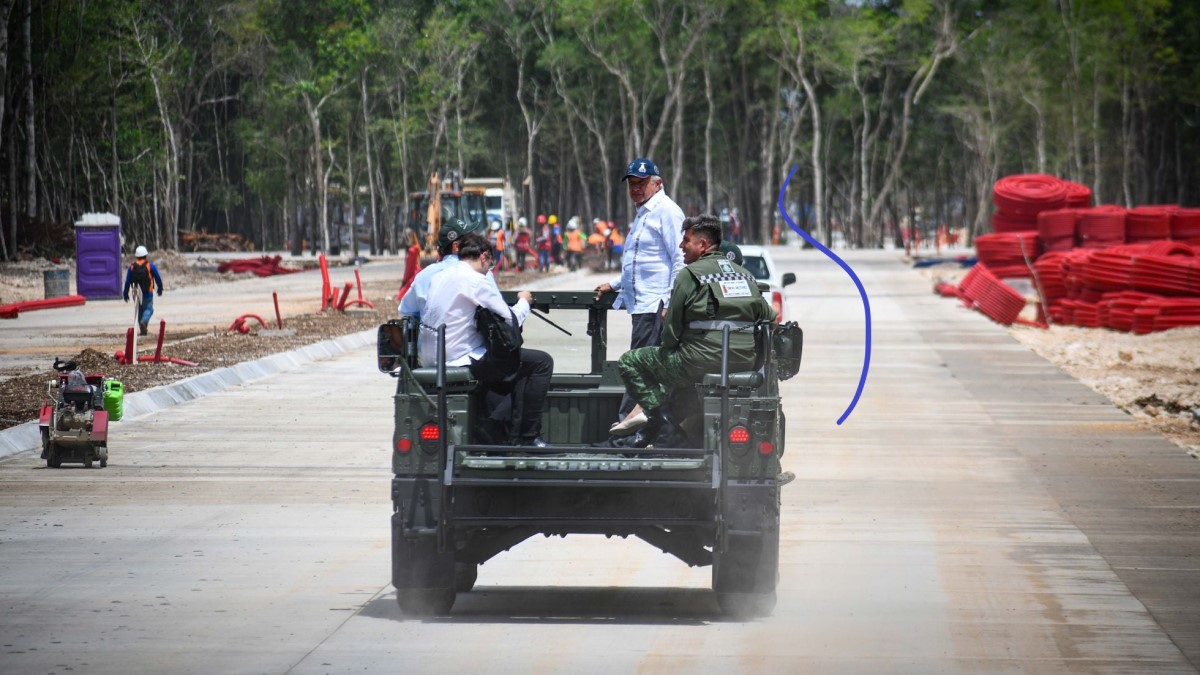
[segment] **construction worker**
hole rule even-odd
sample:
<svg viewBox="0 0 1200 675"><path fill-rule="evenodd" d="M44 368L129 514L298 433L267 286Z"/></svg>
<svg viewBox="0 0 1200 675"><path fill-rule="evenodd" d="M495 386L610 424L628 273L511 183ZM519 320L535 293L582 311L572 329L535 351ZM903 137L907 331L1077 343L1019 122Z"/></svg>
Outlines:
<svg viewBox="0 0 1200 675"><path fill-rule="evenodd" d="M506 253L506 247L507 233L498 220L493 220L491 224L488 239L494 250L497 271L501 271L505 268L507 260Z"/></svg>
<svg viewBox="0 0 1200 675"><path fill-rule="evenodd" d="M141 309L138 319L140 335L148 335L148 323L153 314L153 299L156 293L161 296L163 292L163 283L159 272L155 264L148 261L148 250L144 245L138 245L135 251L135 260L127 270L124 283L123 298L126 303L130 300L129 294L131 285L136 284L141 293L140 305Z"/></svg>
<svg viewBox="0 0 1200 675"><path fill-rule="evenodd" d="M583 235L579 230L577 222L573 220L567 223L566 244L568 269L573 272L580 267L585 241Z"/></svg>

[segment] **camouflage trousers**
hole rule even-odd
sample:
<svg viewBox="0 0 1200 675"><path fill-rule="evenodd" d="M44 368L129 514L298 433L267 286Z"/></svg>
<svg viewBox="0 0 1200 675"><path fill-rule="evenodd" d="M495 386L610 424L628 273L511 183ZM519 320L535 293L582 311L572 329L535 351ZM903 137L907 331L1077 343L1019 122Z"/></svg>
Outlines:
<svg viewBox="0 0 1200 675"><path fill-rule="evenodd" d="M698 376L694 368L682 359L677 352L656 347L645 347L628 351L619 358L617 366L629 396L646 411L658 410L665 404L671 392L676 389L694 387Z"/></svg>

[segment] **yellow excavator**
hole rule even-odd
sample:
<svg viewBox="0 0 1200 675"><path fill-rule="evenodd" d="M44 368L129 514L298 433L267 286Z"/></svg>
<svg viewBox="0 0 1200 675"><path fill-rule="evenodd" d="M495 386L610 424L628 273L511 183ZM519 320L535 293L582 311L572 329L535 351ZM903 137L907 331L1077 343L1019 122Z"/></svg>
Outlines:
<svg viewBox="0 0 1200 675"><path fill-rule="evenodd" d="M442 223L451 218L459 218L468 222L486 222L486 202L483 188L463 187L457 178L442 180L436 170L431 176L426 191L409 193L408 228L416 233L423 246L421 261L423 266L437 259L437 243Z"/></svg>

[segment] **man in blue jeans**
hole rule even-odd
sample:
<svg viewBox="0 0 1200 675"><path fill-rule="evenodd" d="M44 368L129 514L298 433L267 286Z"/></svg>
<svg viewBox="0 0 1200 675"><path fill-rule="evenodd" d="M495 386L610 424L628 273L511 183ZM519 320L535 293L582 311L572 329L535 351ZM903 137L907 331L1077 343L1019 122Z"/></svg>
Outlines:
<svg viewBox="0 0 1200 675"><path fill-rule="evenodd" d="M163 283L156 266L147 260L148 252L145 246L139 246L135 250L135 261L127 270L124 283L123 294L124 301L129 302L130 285L136 285L141 294L141 311L138 317L140 335L148 335L148 323L153 313L153 299L155 294L161 296L163 289Z"/></svg>

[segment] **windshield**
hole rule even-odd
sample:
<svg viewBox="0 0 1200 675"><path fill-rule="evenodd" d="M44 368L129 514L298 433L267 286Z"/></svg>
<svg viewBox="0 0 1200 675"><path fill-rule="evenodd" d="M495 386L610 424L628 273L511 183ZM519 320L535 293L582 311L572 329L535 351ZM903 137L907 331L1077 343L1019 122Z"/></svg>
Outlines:
<svg viewBox="0 0 1200 675"><path fill-rule="evenodd" d="M744 256L743 266L757 279L762 280L770 280L770 275L764 258L757 256Z"/></svg>

